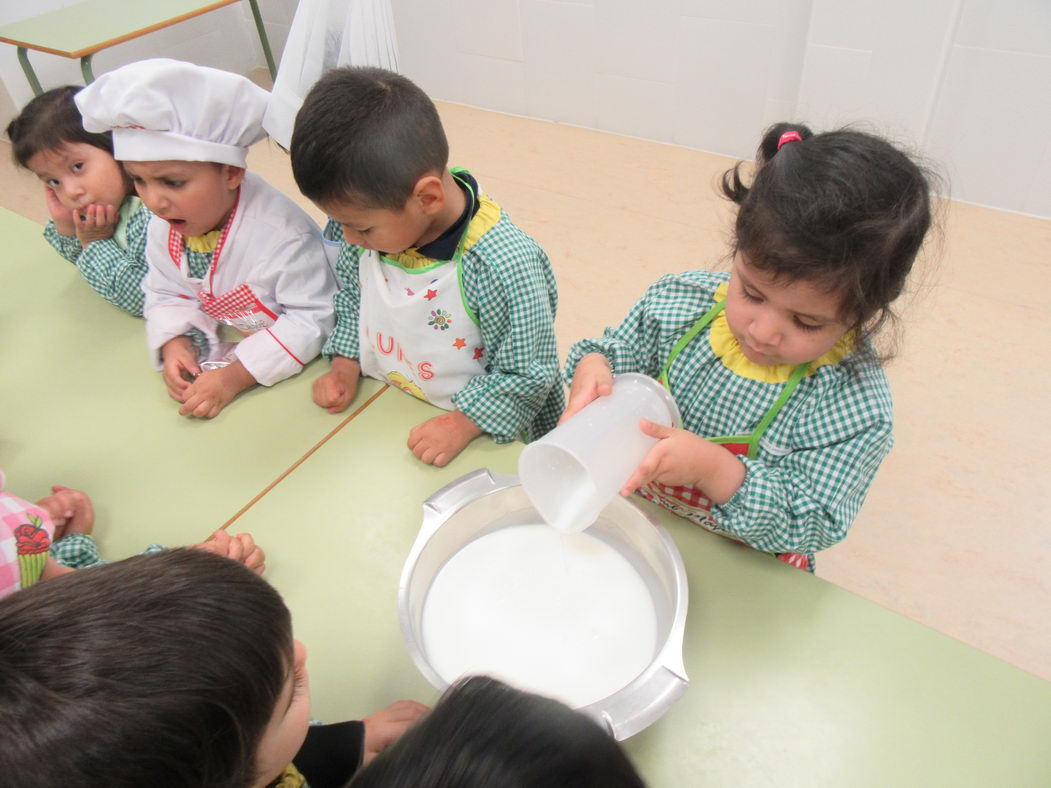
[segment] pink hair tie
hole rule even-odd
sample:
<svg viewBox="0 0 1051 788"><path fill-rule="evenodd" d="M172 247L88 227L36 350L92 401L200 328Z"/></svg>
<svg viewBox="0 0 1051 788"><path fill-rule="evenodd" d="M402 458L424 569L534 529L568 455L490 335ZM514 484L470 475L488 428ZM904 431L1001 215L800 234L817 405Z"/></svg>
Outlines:
<svg viewBox="0 0 1051 788"><path fill-rule="evenodd" d="M786 144L790 142L797 141L801 142L804 140L798 131L793 130L784 132L780 137L777 146L778 151Z"/></svg>

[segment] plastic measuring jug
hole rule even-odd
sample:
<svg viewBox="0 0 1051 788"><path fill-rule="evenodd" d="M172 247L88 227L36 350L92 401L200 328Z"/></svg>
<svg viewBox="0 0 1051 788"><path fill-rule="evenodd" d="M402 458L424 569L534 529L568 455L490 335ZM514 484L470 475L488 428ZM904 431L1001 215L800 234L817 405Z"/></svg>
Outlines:
<svg viewBox="0 0 1051 788"><path fill-rule="evenodd" d="M564 533L579 532L591 525L628 479L657 440L642 432L639 423L642 418L668 426L677 426L680 421L679 409L669 392L655 379L639 373L625 373L614 377L612 394L597 398L568 420L543 437L525 447L519 457L518 471L524 491L536 510L549 525Z"/></svg>

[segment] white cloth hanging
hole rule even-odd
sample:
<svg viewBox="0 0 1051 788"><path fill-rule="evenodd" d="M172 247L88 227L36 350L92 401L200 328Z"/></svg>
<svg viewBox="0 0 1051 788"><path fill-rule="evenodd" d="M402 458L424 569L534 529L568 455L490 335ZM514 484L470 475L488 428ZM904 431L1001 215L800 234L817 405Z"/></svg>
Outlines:
<svg viewBox="0 0 1051 788"><path fill-rule="evenodd" d="M272 138L287 150L290 144L296 114L311 87L330 68L349 65L370 65L398 71L398 53L390 0L299 0L282 56L263 125Z"/></svg>

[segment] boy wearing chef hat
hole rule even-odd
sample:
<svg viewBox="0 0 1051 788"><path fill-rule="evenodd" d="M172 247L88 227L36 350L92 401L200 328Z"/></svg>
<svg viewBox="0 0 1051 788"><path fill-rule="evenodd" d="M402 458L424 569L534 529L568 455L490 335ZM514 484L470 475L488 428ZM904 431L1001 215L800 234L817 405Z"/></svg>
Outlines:
<svg viewBox="0 0 1051 788"><path fill-rule="evenodd" d="M127 65L103 75L75 96L87 131L113 131L114 157L122 162L142 201L155 215L146 231L149 272L144 282L148 346L172 397L181 403L180 414L211 419L240 392L257 383L269 386L297 373L317 355L334 322L332 303L335 284L317 225L288 198L245 169L247 148L265 136L261 123L269 94L240 75L168 59L151 59Z"/></svg>
<svg viewBox="0 0 1051 788"><path fill-rule="evenodd" d="M554 331L557 291L552 267L543 249L517 226L466 170L448 167L448 143L435 106L420 88L402 76L377 67L333 68L314 85L298 113L291 143L292 169L300 190L330 217L325 239L341 245L335 268L342 288L335 298L336 326L322 352L332 361L331 371L314 382L314 403L334 413L344 410L353 399L360 374L377 378L448 411L412 428L407 444L421 461L442 467L483 432L499 442L538 438L555 425L564 401Z"/></svg>

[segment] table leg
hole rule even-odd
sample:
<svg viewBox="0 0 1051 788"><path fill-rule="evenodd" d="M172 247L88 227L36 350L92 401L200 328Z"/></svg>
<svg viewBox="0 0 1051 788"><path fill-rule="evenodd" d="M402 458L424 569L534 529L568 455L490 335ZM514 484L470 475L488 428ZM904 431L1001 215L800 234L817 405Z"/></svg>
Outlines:
<svg viewBox="0 0 1051 788"><path fill-rule="evenodd" d="M81 58L81 68L83 77L86 85L94 81L93 73L91 67L91 62L93 53L89 53Z"/></svg>
<svg viewBox="0 0 1051 788"><path fill-rule="evenodd" d="M35 96L41 95L43 91L39 81L29 61L26 47L19 46L17 49L17 57L24 73Z"/></svg>
<svg viewBox="0 0 1051 788"><path fill-rule="evenodd" d="M249 0L253 16L267 64L272 80L276 80L277 71L259 8L257 0Z"/></svg>

